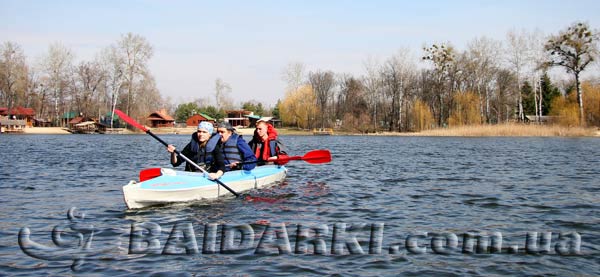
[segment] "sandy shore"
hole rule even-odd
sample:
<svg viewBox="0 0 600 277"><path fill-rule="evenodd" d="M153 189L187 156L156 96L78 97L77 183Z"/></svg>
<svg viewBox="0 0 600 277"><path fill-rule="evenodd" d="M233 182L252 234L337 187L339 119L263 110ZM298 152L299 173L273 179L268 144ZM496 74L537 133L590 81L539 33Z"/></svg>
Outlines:
<svg viewBox="0 0 600 277"><path fill-rule="evenodd" d="M24 129L24 133L27 134L72 134L69 132L61 127L29 127Z"/></svg>

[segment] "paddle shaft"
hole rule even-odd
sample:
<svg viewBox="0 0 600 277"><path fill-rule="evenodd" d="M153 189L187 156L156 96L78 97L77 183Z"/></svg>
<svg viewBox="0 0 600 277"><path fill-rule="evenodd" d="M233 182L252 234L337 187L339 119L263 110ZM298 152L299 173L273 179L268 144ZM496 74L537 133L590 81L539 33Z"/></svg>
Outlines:
<svg viewBox="0 0 600 277"><path fill-rule="evenodd" d="M302 160L309 163L316 164L327 163L331 161L331 155L329 150L314 150L307 153L303 156L281 156L277 159L270 161L264 161L260 160L238 163L241 164L247 164L265 162L274 162L280 165L287 164L291 160Z"/></svg>
<svg viewBox="0 0 600 277"><path fill-rule="evenodd" d="M178 157L182 158L183 159L187 162L203 172L204 174L208 174L208 172L203 168L178 151L179 150L174 150L174 153L176 153ZM218 184L222 186L237 197L239 197L239 194L219 180L220 179L214 179ZM157 136L149 130L146 130L147 135L148 134L160 142L165 146L168 147L168 144L163 140L159 137Z"/></svg>
<svg viewBox="0 0 600 277"><path fill-rule="evenodd" d="M145 132L164 145L164 146L168 147L167 143L159 137L157 136L144 126L140 124L136 121L123 112L117 109L113 110L125 121L135 127ZM176 150L173 150L176 154L190 164L199 169L205 174L209 174L206 170L195 163L187 157ZM220 185L226 189L237 197L241 196L233 190L218 179L212 180L216 182Z"/></svg>

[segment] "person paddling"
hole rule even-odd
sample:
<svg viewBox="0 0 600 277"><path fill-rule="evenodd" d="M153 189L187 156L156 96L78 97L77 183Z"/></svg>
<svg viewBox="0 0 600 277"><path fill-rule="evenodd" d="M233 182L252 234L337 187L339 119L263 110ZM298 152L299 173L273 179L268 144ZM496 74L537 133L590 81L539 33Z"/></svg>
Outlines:
<svg viewBox="0 0 600 277"><path fill-rule="evenodd" d="M251 170L255 168L257 159L247 143L240 134L237 134L235 128L233 128L229 122L220 122L217 127L217 132L221 137L220 145L224 158L226 170L237 170L241 169L246 170ZM243 161L243 165L239 164Z"/></svg>
<svg viewBox="0 0 600 277"><path fill-rule="evenodd" d="M221 177L225 171L225 167L223 154L219 144L220 138L218 134L213 135L214 128L212 123L204 121L198 125L197 132L193 134L190 141L180 153L204 168L209 172L208 177L213 180ZM175 146L169 144L166 150L171 153L171 164L176 167L183 163L183 159L179 159L175 153ZM186 162L185 171L197 171L197 168Z"/></svg>
<svg viewBox="0 0 600 277"><path fill-rule="evenodd" d="M256 127L253 138L249 143L249 145L258 160L258 165L262 165L271 162L277 163L276 161L278 157L284 158L288 156L281 148L282 145L278 139L277 131L270 123L263 121L259 121L256 123Z"/></svg>

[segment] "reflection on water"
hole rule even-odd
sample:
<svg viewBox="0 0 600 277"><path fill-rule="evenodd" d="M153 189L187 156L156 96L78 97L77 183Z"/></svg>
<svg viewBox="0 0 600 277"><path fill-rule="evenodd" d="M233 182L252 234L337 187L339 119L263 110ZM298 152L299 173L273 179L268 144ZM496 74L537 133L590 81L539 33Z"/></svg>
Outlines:
<svg viewBox="0 0 600 277"><path fill-rule="evenodd" d="M67 255L66 249L80 249L78 271L103 275L117 275L200 272L204 275L336 274L351 275L453 275L476 274L599 275L600 221L599 216L600 140L592 138L467 138L300 136L282 137L292 155L301 155L313 149L331 149L333 163L315 166L301 161L290 161L287 181L274 187L251 192L252 200L227 198L214 201L162 206L138 210L126 210L120 189L143 168L169 166L167 153L162 145L144 135L15 135L1 137L0 208L0 273L8 275L71 275L73 260L33 258L23 253L16 238L24 226L30 231L30 240ZM54 226L59 226L65 239L79 242L79 234L86 238L93 233L90 249L79 248L72 244L55 244L51 236ZM165 140L182 148L188 136L168 135ZM66 217L66 212L74 206L86 216L75 221ZM480 249L470 236L486 237L488 245ZM578 253L572 252L579 236L580 244ZM524 249L529 240L530 250Z"/></svg>

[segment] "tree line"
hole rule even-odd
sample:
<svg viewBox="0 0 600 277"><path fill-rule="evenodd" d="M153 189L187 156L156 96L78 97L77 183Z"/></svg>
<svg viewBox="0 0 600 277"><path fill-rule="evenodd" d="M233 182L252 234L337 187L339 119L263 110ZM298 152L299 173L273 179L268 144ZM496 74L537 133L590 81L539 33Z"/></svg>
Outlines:
<svg viewBox="0 0 600 277"><path fill-rule="evenodd" d="M64 126L66 122L64 115L73 112L85 117L108 119L107 123L112 125L113 111L118 108L135 117L145 115L165 105L166 100L162 98L156 86L154 78L148 68L148 63L153 55L153 48L144 37L130 33L122 35L117 42L101 50L92 60L75 63L75 54L60 43L50 45L47 52L32 64L28 64L23 50L16 42L5 42L0 47L0 103L9 109L9 113L15 106L32 107L36 112L36 119L50 122L55 126Z"/></svg>
<svg viewBox="0 0 600 277"><path fill-rule="evenodd" d="M544 116L554 116L567 125L600 125L599 92L598 79L591 79L582 90L581 73L591 65L598 56L598 35L585 23L577 22L556 34L544 38L539 32L515 31L508 32L505 42L482 37L471 40L464 51L457 50L450 42L432 44L423 48L419 58L414 58L408 49L401 49L394 55L381 62L370 60L365 63L363 76L356 76L324 70L307 72L303 63L291 63L284 71L283 77L288 85L286 96L277 104L283 123L300 128L337 127L352 131L366 132L381 131L417 131L440 127L473 124L494 124L512 121L540 120ZM558 85L553 83L548 74L553 67L567 73L574 79ZM417 66L418 59L427 66Z"/></svg>
<svg viewBox="0 0 600 277"><path fill-rule="evenodd" d="M290 63L283 71L283 78L287 85L285 97L279 101L273 110L268 110L259 101L247 101L240 106L257 114L279 116L285 125L301 128L335 127L358 132L391 131L417 131L440 127L470 124L493 124L511 121L527 121L527 114L537 118L549 115L554 116L567 125L599 125L600 109L595 108L600 102L598 78L582 82L581 75L598 58L598 32L594 32L586 23L576 22L556 34L545 37L538 32L510 31L503 42L481 36L469 42L465 50L458 50L449 42L427 45L416 58L405 47L383 61L369 60L364 63L365 72L360 76L323 70L307 72L303 63ZM219 78L215 79L214 96L215 107L207 97L173 107L169 98L161 97L147 63L154 56L153 48L145 37L127 32L119 40L103 49L91 60L74 63L75 55L71 50L58 43L50 45L48 52L32 65L28 64L24 52L18 44L9 41L0 45L0 104L11 109L18 106L31 107L36 111L36 118L51 122L56 126L64 125L63 114L74 111L84 116L108 120L112 124L112 111L117 108L142 121L151 112L164 108L175 114L177 121L181 122L194 113L202 112L216 119L224 118L224 110L236 108L230 94L231 86ZM550 79L548 73L554 67L572 76L572 81L559 83Z"/></svg>
<svg viewBox="0 0 600 277"><path fill-rule="evenodd" d="M8 41L0 45L0 106L8 107L8 111L20 106L34 108L36 119L48 122L55 126L65 126L68 121L64 116L74 112L83 117L95 118L106 124L116 123L118 118L114 114L114 109L120 109L129 115L143 122L150 113L164 108L174 115L177 122L183 122L193 114L203 113L219 120L226 116L225 111L236 108L233 100L230 96L231 86L220 78L215 79L213 102L207 97L196 99L192 102L184 103L174 107L169 98L162 96L156 86L154 77L147 66L154 53L151 45L144 37L130 33L121 36L119 40L103 49L91 61L82 61L75 65L75 54L69 49L58 43L50 45L47 52L35 61L33 65L27 63L24 51L17 43ZM241 104L242 109L253 111L261 116L271 114L260 102L253 100Z"/></svg>

